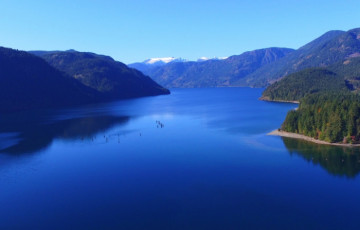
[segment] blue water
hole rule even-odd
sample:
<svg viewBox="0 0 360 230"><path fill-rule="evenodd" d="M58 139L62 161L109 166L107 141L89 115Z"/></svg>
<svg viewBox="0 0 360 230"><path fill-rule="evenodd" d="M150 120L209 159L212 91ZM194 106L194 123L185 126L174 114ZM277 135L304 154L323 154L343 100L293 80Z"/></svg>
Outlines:
<svg viewBox="0 0 360 230"><path fill-rule="evenodd" d="M358 149L321 146L302 141L265 135L279 127L289 110L297 107L293 104L264 102L258 100L263 89L237 88L216 88L212 89L173 89L171 95L152 97L65 109L37 111L0 115L0 229L185 229L360 229L359 215L360 193L360 154Z"/></svg>

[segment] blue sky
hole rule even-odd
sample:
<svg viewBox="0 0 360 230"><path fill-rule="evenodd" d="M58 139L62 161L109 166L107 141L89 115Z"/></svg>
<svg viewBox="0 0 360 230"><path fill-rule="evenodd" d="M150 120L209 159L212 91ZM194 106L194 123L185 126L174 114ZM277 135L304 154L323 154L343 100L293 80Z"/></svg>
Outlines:
<svg viewBox="0 0 360 230"><path fill-rule="evenodd" d="M0 0L0 4L2 11L0 15L0 46L24 50L62 50L73 49L109 55L117 60L128 63L144 60L151 57L180 57L193 60L203 56L212 57L216 56L220 57L234 55L251 50L269 47L282 47L297 48L330 30L348 30L360 26L359 14L360 10L360 0L260 0L177 0L173 1L157 0L150 1L142 0L117 1L113 0L54 0L50 1L40 0Z"/></svg>

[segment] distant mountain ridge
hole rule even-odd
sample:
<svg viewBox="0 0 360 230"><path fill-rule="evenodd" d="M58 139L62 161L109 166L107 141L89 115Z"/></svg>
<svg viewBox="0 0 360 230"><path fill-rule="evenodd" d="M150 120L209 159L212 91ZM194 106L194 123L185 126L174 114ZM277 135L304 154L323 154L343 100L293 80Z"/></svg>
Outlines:
<svg viewBox="0 0 360 230"><path fill-rule="evenodd" d="M134 68L144 73L144 74L148 74L150 72L154 69L158 67L166 65L170 63L181 62L194 62L183 58L168 57L164 57L162 58L151 58L146 60L142 62L138 62L129 64L127 65L131 68ZM211 58L205 57L201 57L196 60L196 62L201 62L211 60L222 60L228 58L226 57L219 57L221 58L215 57Z"/></svg>
<svg viewBox="0 0 360 230"><path fill-rule="evenodd" d="M197 62L170 62L170 63L152 68L142 68L132 65L128 65L134 68L141 70L144 74L148 75L165 87L181 87L185 88L198 87L219 87L240 86L238 82L244 77L251 73L260 67L282 58L292 52L293 52L293 49L283 48L269 48L246 52L240 55L236 55L221 59L213 59Z"/></svg>
<svg viewBox="0 0 360 230"><path fill-rule="evenodd" d="M129 67L135 66L141 64L146 65L159 66L167 64L173 62L190 62L190 60L178 57L179 58L171 57L163 57L161 58L149 58L142 62L139 62L128 64ZM211 60L223 60L229 57L215 57L211 58L207 57L204 56L197 59L196 62L199 62Z"/></svg>
<svg viewBox="0 0 360 230"><path fill-rule="evenodd" d="M273 48L250 51L260 53L257 60L247 52L240 55L235 55L223 60L207 60L200 62L172 63L172 62L159 66L148 68L149 67L142 68L135 65L131 66L138 69L158 82L167 87L232 87L236 86L257 87L265 87L273 83L289 74L312 67L325 67L341 61L360 56L360 28L356 28L348 31L333 30L326 33L296 50L282 48ZM268 58L268 62L261 62L261 55L265 55L264 60ZM269 54L261 53L261 50L268 50ZM283 49L284 54L279 51Z"/></svg>
<svg viewBox="0 0 360 230"><path fill-rule="evenodd" d="M307 68L316 67L324 67L355 57L360 56L360 28L356 29L353 29L346 32L342 31L329 31L320 37L300 48L285 58L276 62L260 68L256 71L248 76L244 80L243 84L258 87L264 87L287 75Z"/></svg>
<svg viewBox="0 0 360 230"><path fill-rule="evenodd" d="M155 65L162 65L172 62L182 62L187 61L186 59L170 57L165 57L163 58L152 58L148 59L141 63L144 63L142 64Z"/></svg>
<svg viewBox="0 0 360 230"><path fill-rule="evenodd" d="M197 62L199 62L211 60L223 60L229 58L227 57L215 57L211 58L205 57L201 57L197 59Z"/></svg>
<svg viewBox="0 0 360 230"><path fill-rule="evenodd" d="M136 69L147 75L147 72L152 69L161 66L163 66L169 63L174 62L184 62L188 61L186 59L170 57L165 57L161 58L151 58L146 60L142 62L138 62L134 63L128 65L128 67Z"/></svg>

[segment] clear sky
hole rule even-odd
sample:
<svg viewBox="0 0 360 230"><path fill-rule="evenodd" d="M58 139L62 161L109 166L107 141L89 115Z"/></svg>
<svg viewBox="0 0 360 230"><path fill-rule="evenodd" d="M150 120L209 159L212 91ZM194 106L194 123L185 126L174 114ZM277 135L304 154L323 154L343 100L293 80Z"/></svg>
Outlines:
<svg viewBox="0 0 360 230"><path fill-rule="evenodd" d="M353 28L360 27L360 0L151 0L0 0L1 11L0 18L0 46L24 50L62 50L73 49L109 55L117 60L127 63L137 62L153 57L179 57L194 60L200 57L229 56L251 50L269 47L282 47L297 48L330 30L348 30Z"/></svg>

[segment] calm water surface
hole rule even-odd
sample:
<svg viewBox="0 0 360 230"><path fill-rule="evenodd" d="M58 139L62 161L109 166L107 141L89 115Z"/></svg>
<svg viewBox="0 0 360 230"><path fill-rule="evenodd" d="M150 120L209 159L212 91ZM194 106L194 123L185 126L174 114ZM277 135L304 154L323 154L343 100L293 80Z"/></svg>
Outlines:
<svg viewBox="0 0 360 230"><path fill-rule="evenodd" d="M270 136L265 136L268 132L279 127L289 110L294 109L297 105L258 101L263 89L235 88L220 88L216 89L174 89L171 95L146 98L60 110L51 110L2 115L0 116L0 229L278 229L360 229L359 215L360 195L360 154L358 149L322 146L296 140Z"/></svg>

